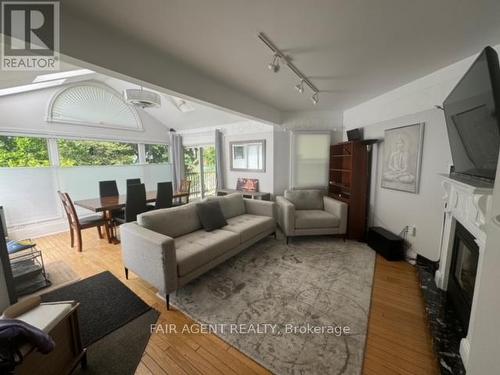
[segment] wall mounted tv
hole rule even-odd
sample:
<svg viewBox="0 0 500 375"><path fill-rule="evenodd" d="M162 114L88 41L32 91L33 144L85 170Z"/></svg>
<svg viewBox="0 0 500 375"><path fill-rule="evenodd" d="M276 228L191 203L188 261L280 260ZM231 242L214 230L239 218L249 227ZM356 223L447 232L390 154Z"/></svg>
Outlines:
<svg viewBox="0 0 500 375"><path fill-rule="evenodd" d="M490 47L486 47L445 100L443 104L453 162L453 170L452 175L494 181L500 148L500 70L498 56L495 50Z"/></svg>

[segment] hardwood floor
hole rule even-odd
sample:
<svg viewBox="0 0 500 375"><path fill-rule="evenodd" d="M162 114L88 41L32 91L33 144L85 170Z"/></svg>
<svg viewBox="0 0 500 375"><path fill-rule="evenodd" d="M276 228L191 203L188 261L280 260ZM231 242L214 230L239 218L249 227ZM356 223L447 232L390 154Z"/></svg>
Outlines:
<svg viewBox="0 0 500 375"><path fill-rule="evenodd" d="M106 270L110 271L145 301L161 313L158 323L174 324L179 328L178 333L169 334L153 333L137 370L135 374L270 374L270 372L214 335L210 334L194 333L184 334L180 332L184 324L193 324L192 320L173 308L167 312L164 303L155 296L156 290L131 272L129 280L125 280L119 245L108 244L106 240L100 240L95 230L85 230L83 234L83 252L79 253L69 247L69 233L64 233L36 239L39 248L43 250L45 263L63 262L81 279ZM363 373L380 375L401 374L439 374L438 364L432 349L430 336L426 323L423 301L414 268L405 263L392 263L377 257L373 292Z"/></svg>

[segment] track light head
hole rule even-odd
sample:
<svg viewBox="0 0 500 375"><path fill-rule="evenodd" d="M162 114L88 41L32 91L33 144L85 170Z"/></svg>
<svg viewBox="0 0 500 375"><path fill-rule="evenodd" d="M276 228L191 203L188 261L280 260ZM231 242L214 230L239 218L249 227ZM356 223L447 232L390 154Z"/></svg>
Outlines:
<svg viewBox="0 0 500 375"><path fill-rule="evenodd" d="M298 83L295 87L297 91L301 94L304 92L304 80L302 79L299 84Z"/></svg>
<svg viewBox="0 0 500 375"><path fill-rule="evenodd" d="M316 92L312 95L311 99L314 105L316 105L319 101L319 94L320 93Z"/></svg>
<svg viewBox="0 0 500 375"><path fill-rule="evenodd" d="M273 60L268 66L269 70L270 70L275 73L276 73L280 70L280 66L279 62L280 58L279 55L274 55Z"/></svg>

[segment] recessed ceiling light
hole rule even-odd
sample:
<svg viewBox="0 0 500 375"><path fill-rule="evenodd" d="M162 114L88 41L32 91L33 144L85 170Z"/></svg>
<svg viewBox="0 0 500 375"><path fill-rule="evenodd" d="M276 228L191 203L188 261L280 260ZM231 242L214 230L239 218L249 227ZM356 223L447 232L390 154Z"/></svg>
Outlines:
<svg viewBox="0 0 500 375"><path fill-rule="evenodd" d="M33 83L36 83L56 80L58 79L74 77L78 76L91 74L95 73L94 71L87 69L77 69L79 70L74 70L62 72L53 73L41 75L37 76L33 81Z"/></svg>
<svg viewBox="0 0 500 375"><path fill-rule="evenodd" d="M3 96L26 92L46 88L60 85L64 83L66 79L56 80L36 83L25 85L2 89L0 89L0 96Z"/></svg>

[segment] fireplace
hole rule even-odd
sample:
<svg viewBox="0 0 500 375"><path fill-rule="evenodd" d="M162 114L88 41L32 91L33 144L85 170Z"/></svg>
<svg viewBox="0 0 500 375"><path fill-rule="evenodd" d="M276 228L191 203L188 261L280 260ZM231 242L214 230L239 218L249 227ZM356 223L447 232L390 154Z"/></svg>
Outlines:
<svg viewBox="0 0 500 375"><path fill-rule="evenodd" d="M467 333L469 322L475 284L479 253L479 247L476 242L476 238L462 225L456 221L455 231L447 292L450 301L455 309L465 331Z"/></svg>

